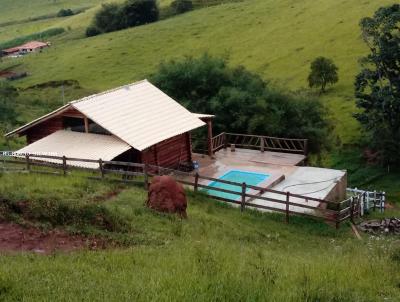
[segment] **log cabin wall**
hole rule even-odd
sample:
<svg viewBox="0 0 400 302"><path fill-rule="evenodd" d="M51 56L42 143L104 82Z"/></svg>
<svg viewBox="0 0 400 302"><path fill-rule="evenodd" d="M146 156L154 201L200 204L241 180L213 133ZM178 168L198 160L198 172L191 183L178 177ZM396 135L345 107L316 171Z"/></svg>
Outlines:
<svg viewBox="0 0 400 302"><path fill-rule="evenodd" d="M159 143L147 149L142 152L142 162L145 163L165 167L177 167L180 163L187 162L191 162L191 152L190 133L185 133L180 135L176 136Z"/></svg>
<svg viewBox="0 0 400 302"><path fill-rule="evenodd" d="M47 136L59 130L64 129L63 120L63 116L70 117L78 117L83 118L84 116L80 112L75 109L71 107L65 111L61 112L60 114L53 117L34 126L21 133L20 135L26 135L27 143L30 144Z"/></svg>

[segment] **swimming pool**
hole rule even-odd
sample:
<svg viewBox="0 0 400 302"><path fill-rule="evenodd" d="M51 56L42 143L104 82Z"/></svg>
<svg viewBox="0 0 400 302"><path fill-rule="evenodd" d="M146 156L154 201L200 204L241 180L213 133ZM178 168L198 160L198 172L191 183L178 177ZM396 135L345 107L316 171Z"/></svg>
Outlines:
<svg viewBox="0 0 400 302"><path fill-rule="evenodd" d="M269 174L265 174L252 172L237 170L231 170L226 173L217 179L241 183L245 182L246 184L256 186L262 182L268 179L271 175ZM213 181L208 184L208 186L218 188L224 189L236 192L241 192L242 190L241 186L232 185L215 181ZM229 193L217 191L209 189L207 192L210 195L224 198L234 200L240 199L240 195Z"/></svg>

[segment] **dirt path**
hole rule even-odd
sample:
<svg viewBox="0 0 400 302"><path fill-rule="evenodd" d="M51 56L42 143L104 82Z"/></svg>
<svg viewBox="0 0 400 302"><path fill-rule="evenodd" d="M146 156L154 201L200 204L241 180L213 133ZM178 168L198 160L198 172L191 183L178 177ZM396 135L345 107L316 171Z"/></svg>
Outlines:
<svg viewBox="0 0 400 302"><path fill-rule="evenodd" d="M101 249L105 248L106 244L104 240L92 238L88 238L76 235L71 235L61 230L52 230L48 232L44 232L39 229L30 227L26 228L13 223L4 222L0 222L0 252L8 252L29 251L41 254L49 254L58 251L66 251L68 252L80 249Z"/></svg>

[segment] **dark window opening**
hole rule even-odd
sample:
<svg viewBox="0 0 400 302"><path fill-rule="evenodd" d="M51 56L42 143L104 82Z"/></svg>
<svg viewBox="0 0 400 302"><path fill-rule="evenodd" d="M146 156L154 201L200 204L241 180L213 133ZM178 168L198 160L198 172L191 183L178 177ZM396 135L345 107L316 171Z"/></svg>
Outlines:
<svg viewBox="0 0 400 302"><path fill-rule="evenodd" d="M68 117L63 117L63 127L64 129L76 132L85 132L84 118Z"/></svg>
<svg viewBox="0 0 400 302"><path fill-rule="evenodd" d="M64 116L63 119L63 129L76 132L80 132L84 133L85 131L85 125L84 118L70 117ZM88 119L88 132L90 133L107 135L111 135L111 133L99 125L92 121L92 120Z"/></svg>

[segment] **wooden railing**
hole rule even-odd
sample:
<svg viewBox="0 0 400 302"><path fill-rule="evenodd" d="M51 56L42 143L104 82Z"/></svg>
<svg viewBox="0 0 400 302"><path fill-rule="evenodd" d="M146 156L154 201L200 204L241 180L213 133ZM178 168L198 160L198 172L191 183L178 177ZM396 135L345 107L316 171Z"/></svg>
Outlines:
<svg viewBox="0 0 400 302"><path fill-rule="evenodd" d="M308 151L308 139L302 139L282 138L266 136L254 135L241 134L227 133L223 132L212 139L213 152L215 152L230 145L235 145L235 147L243 148L256 149L262 152L267 151L283 152L301 154L307 155Z"/></svg>
<svg viewBox="0 0 400 302"><path fill-rule="evenodd" d="M238 205L243 212L246 208L280 212L285 214L285 221L289 222L290 215L298 215L321 218L334 224L338 227L343 222L360 216L361 200L365 195L356 195L341 202L336 202L255 186L213 178L190 172L183 172L168 168L145 164L123 162L73 158L52 156L26 155L24 159L0 155L0 172L11 172L42 173L68 176L78 169L89 173L84 175L91 179L117 181L128 183L141 184L147 190L149 185L149 178L158 175L171 175L179 182L188 187L192 187L195 192L200 191L214 199ZM90 169L67 165L70 161L76 164L95 163L98 167ZM238 187L238 190L230 190L213 186L212 183L222 183ZM215 196L215 192L221 192L231 194L238 198L228 198ZM59 161L56 163L44 162L43 159ZM122 179L111 178L107 175L118 176Z"/></svg>

